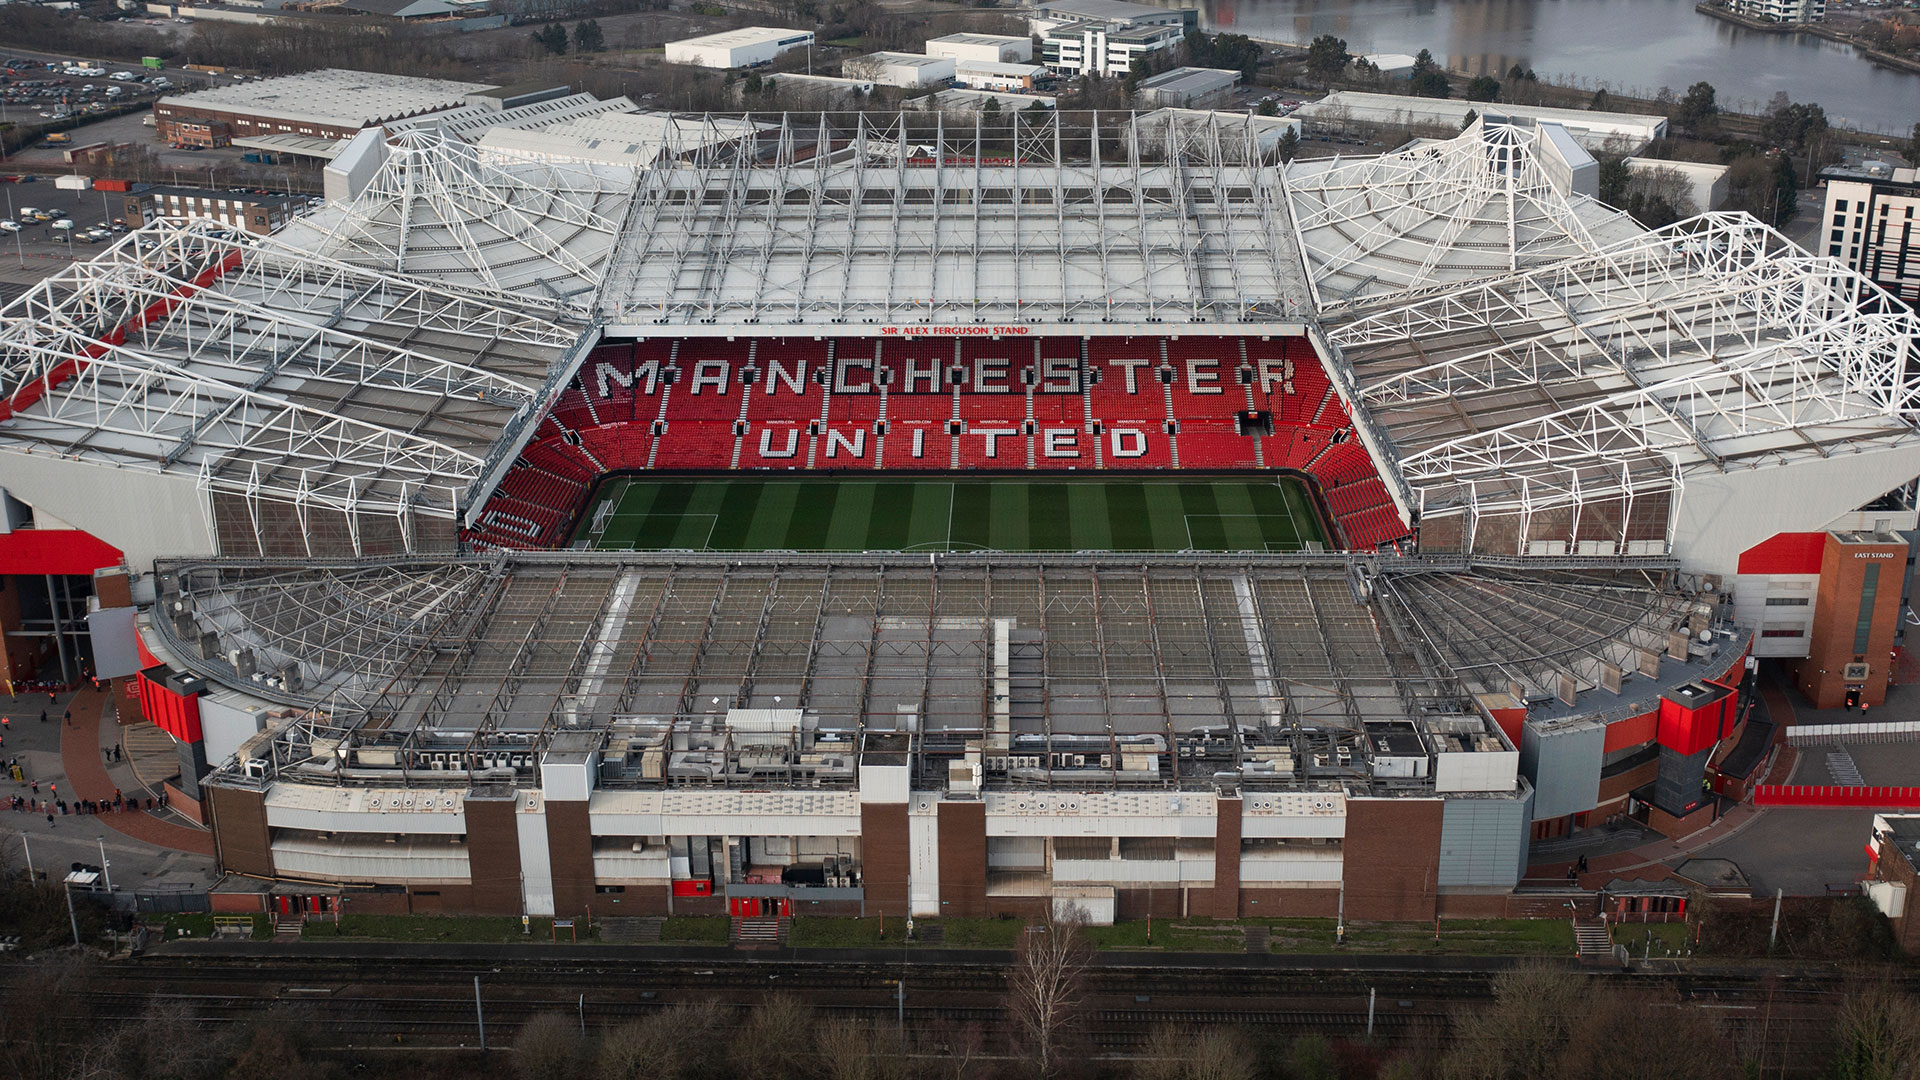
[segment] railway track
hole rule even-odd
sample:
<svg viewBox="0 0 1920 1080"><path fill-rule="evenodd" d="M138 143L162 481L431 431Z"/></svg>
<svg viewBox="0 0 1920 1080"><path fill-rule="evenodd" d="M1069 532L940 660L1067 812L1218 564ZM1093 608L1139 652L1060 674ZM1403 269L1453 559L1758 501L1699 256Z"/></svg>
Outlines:
<svg viewBox="0 0 1920 1080"><path fill-rule="evenodd" d="M1005 968L997 964L876 959L832 962L746 954L740 957L663 960L599 956L523 959L493 964L458 958L434 961L342 957L165 955L103 969L91 982L94 1008L105 1019L139 1021L155 1003L179 1005L211 1024L241 1024L271 1017L298 1022L337 1049L473 1047L478 1044L472 982L480 979L490 1040L505 1044L530 1017L544 1013L579 1014L589 1032L604 1032L672 1005L711 1000L748 1009L781 992L797 994L818 1012L926 1034L972 1025L989 1032L1007 1029ZM1372 1044L1386 1051L1445 1042L1456 1011L1489 1001L1491 972L1346 971L1102 965L1089 969L1081 1024L1092 1053L1122 1057L1143 1049L1156 1029L1228 1026L1285 1038L1309 1033L1358 1040L1368 1035L1368 991L1375 991ZM1788 984L1775 975L1732 969L1704 969L1677 975L1608 975L1657 985L1720 1020L1742 1046L1796 1075L1818 1071L1818 1049L1846 983L1840 972L1799 971ZM904 1011L894 994L900 979L906 982Z"/></svg>

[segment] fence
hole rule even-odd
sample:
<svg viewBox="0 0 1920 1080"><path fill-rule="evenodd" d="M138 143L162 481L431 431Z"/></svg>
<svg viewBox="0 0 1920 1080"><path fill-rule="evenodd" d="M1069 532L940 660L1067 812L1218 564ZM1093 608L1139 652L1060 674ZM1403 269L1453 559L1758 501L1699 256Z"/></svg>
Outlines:
<svg viewBox="0 0 1920 1080"><path fill-rule="evenodd" d="M1893 808L1902 809L1920 808L1920 787L1773 785L1757 785L1754 792L1754 804L1760 806Z"/></svg>
<svg viewBox="0 0 1920 1080"><path fill-rule="evenodd" d="M1920 740L1920 721L1864 722L1832 724L1811 724L1790 726L1787 730L1787 743L1796 746L1845 743L1870 743L1903 742Z"/></svg>

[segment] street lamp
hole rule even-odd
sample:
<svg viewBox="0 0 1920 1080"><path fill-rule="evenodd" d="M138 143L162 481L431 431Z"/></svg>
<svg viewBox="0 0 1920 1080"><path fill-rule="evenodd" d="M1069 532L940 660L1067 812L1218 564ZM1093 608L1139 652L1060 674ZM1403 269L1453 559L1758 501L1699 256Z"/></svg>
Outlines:
<svg viewBox="0 0 1920 1080"><path fill-rule="evenodd" d="M102 872L105 884L109 893L112 891L110 868L110 862L104 849L104 834L97 837L101 859Z"/></svg>

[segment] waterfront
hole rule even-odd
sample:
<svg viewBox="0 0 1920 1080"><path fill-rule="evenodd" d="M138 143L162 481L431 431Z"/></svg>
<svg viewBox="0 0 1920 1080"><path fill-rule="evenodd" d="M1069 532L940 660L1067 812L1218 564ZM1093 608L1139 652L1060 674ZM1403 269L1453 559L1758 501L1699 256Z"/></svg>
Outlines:
<svg viewBox="0 0 1920 1080"><path fill-rule="evenodd" d="M1454 71L1501 76L1514 64L1533 68L1541 78L1595 89L1602 85L1637 96L1651 96L1663 85L1678 93L1703 78L1715 86L1725 107L1759 112L1776 92L1785 91L1793 100L1819 102L1835 124L1905 135L1920 117L1920 74L1886 69L1867 62L1849 46L1807 35L1766 33L1735 26L1695 12L1693 0L1202 0L1198 5L1204 29L1242 33L1267 40L1302 43L1327 32L1346 39L1351 52L1415 53L1424 46Z"/></svg>

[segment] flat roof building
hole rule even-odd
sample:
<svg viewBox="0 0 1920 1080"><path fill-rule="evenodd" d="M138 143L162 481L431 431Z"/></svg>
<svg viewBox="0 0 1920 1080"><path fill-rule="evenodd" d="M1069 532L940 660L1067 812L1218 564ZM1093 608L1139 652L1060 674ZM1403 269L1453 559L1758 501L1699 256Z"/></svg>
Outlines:
<svg viewBox="0 0 1920 1080"><path fill-rule="evenodd" d="M956 62L949 58L894 52L876 52L844 61L841 74L848 78L870 81L877 84L905 88L946 84L955 78Z"/></svg>
<svg viewBox="0 0 1920 1080"><path fill-rule="evenodd" d="M1069 25L1103 25L1115 27L1147 25L1173 25L1185 28L1198 28L1198 14L1196 10L1162 8L1120 0L1054 0L1035 5L1030 18L1035 34L1042 34L1055 27Z"/></svg>
<svg viewBox="0 0 1920 1080"><path fill-rule="evenodd" d="M955 63L955 81L965 87L982 90L1030 90L1047 75L1047 69L1042 65L961 60Z"/></svg>
<svg viewBox="0 0 1920 1080"><path fill-rule="evenodd" d="M1183 40L1185 31L1179 24L1157 23L1113 28L1102 24L1069 24L1049 30L1043 39L1043 60L1050 69L1065 75L1126 75L1131 71L1135 60L1171 47Z"/></svg>
<svg viewBox="0 0 1920 1080"><path fill-rule="evenodd" d="M720 69L742 68L766 63L788 51L813 44L815 35L810 31L762 26L750 26L667 43L664 56L668 62Z"/></svg>
<svg viewBox="0 0 1920 1080"><path fill-rule="evenodd" d="M1239 81L1241 73L1235 70L1192 67L1180 67L1141 81L1136 90L1142 104L1150 106L1181 107L1199 107L1218 103L1228 96Z"/></svg>
<svg viewBox="0 0 1920 1080"><path fill-rule="evenodd" d="M278 231L308 199L305 195L269 194L163 186L156 186L119 196L120 215L131 228L137 228L163 217L189 220L202 219L217 221L251 233L265 235Z"/></svg>
<svg viewBox="0 0 1920 1080"><path fill-rule="evenodd" d="M1915 211L1920 210L1920 169L1899 168L1886 181L1829 180L1821 230L1812 240L1812 251L1838 259L1897 296L1910 307L1920 306L1920 238L1914 230Z"/></svg>
<svg viewBox="0 0 1920 1080"><path fill-rule="evenodd" d="M280 133L334 139L346 138L370 126L460 107L472 97L493 89L489 84L409 77L338 69L323 69L296 75L223 86L162 98L154 107L157 134L164 140L174 139L173 128L190 122L225 130L226 137Z"/></svg>
<svg viewBox="0 0 1920 1080"><path fill-rule="evenodd" d="M957 33L926 41L925 52L928 56L949 58L958 61L971 61L1008 63L1030 61L1033 55L1031 37L1019 35L1001 35L970 33Z"/></svg>
<svg viewBox="0 0 1920 1080"><path fill-rule="evenodd" d="M1535 106L1482 103L1340 90L1301 107L1293 113L1311 125L1363 124L1400 126L1443 125L1457 131L1466 123L1467 113L1557 123L1589 150L1617 148L1633 154L1667 133L1665 117L1632 113L1603 112Z"/></svg>

